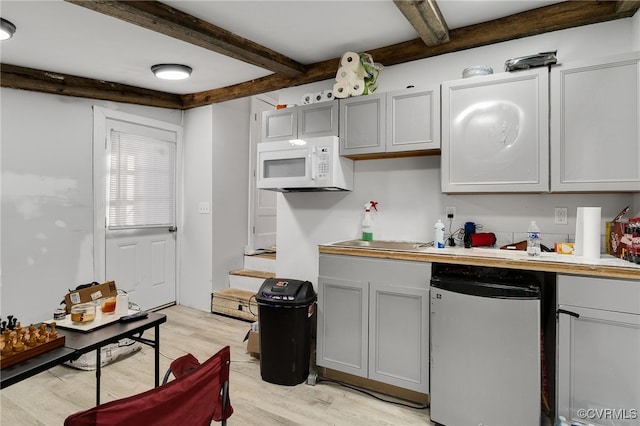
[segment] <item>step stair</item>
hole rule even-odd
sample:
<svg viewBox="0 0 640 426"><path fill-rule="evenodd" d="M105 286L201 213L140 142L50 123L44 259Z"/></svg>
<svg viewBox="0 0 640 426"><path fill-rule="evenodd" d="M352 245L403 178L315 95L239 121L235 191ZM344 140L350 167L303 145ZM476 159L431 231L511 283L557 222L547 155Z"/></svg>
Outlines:
<svg viewBox="0 0 640 426"><path fill-rule="evenodd" d="M219 290L212 293L211 308L211 312L249 321L257 321L257 316L258 308L254 297L266 279L275 278L276 253L264 253L266 254L248 255L244 255L243 268L235 270L229 272L229 282L230 288Z"/></svg>
<svg viewBox="0 0 640 426"><path fill-rule="evenodd" d="M269 254L247 255L244 256L243 268L235 270L229 272L229 278L230 288L248 290L256 293L267 278L275 278L276 262L276 257L275 253L267 253Z"/></svg>

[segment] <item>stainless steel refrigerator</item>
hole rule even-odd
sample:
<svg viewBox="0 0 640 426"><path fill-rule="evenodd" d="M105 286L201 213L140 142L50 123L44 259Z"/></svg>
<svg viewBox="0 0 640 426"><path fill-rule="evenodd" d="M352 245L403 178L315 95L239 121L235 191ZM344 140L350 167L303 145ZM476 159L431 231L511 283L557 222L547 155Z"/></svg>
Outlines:
<svg viewBox="0 0 640 426"><path fill-rule="evenodd" d="M539 287L522 282L485 282L469 277L433 277L431 284L431 303L430 416L434 423L450 426L482 425L487 426L538 426L541 419L540 305Z"/></svg>

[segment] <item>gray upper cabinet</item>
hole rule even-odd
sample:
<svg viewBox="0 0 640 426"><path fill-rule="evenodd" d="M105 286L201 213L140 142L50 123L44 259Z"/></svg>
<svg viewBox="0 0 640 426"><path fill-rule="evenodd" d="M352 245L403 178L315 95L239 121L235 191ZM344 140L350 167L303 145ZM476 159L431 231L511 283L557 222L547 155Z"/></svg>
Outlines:
<svg viewBox="0 0 640 426"><path fill-rule="evenodd" d="M414 88L385 93L357 97L340 100L340 123L341 155L352 155L394 153L438 149L440 145L440 104L438 87Z"/></svg>
<svg viewBox="0 0 640 426"><path fill-rule="evenodd" d="M440 148L440 107L439 86L425 89L414 88L387 93L386 146L386 152L397 152Z"/></svg>
<svg viewBox="0 0 640 426"><path fill-rule="evenodd" d="M549 95L549 73L546 67L530 70L473 77L442 83L442 140L441 165L442 191L446 193L469 192L547 192L549 188Z"/></svg>
<svg viewBox="0 0 640 426"><path fill-rule="evenodd" d="M599 59L567 63L551 68L551 191L640 191L640 52Z"/></svg>
<svg viewBox="0 0 640 426"><path fill-rule="evenodd" d="M296 139L298 131L297 118L297 108L293 107L292 108L278 109L263 112L262 129L262 142L267 142L294 139Z"/></svg>
<svg viewBox="0 0 640 426"><path fill-rule="evenodd" d="M276 110L266 111L263 114L262 131L262 142L266 142L304 138L309 137L334 136L338 136L338 122L339 118L338 109L338 100L323 102Z"/></svg>
<svg viewBox="0 0 640 426"><path fill-rule="evenodd" d="M376 94L349 98L340 100L340 154L344 156L385 152L385 134L386 93Z"/></svg>
<svg viewBox="0 0 640 426"><path fill-rule="evenodd" d="M306 137L338 136L339 126L339 111L338 100L323 102L314 104L310 104L297 107L298 125L298 138L302 139Z"/></svg>

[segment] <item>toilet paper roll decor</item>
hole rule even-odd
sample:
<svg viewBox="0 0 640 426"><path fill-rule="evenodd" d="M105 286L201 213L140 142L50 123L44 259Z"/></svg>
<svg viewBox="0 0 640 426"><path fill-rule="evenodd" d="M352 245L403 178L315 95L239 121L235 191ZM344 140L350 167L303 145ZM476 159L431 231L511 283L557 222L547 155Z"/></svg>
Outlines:
<svg viewBox="0 0 640 426"><path fill-rule="evenodd" d="M346 98L350 96L350 85L348 81L344 81L346 82L336 82L333 87L333 91L335 98Z"/></svg>
<svg viewBox="0 0 640 426"><path fill-rule="evenodd" d="M333 89L333 95L337 98L344 98L352 96L358 96L373 93L377 88L377 81L382 65L374 62L372 56L366 53L347 52L341 57L340 66L336 72L335 83Z"/></svg>
<svg viewBox="0 0 640 426"><path fill-rule="evenodd" d="M359 53L353 52L347 52L343 54L341 60L340 65L345 68L349 70L355 71L361 66L360 57Z"/></svg>
<svg viewBox="0 0 640 426"><path fill-rule="evenodd" d="M601 233L601 207L578 207L576 218L576 229L574 249L574 255L581 256L591 259L600 259Z"/></svg>

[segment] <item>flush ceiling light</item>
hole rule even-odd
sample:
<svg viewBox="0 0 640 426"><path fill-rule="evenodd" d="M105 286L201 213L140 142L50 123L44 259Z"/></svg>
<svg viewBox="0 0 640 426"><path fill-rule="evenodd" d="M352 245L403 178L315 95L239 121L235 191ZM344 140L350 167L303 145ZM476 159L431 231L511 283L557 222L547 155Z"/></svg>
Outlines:
<svg viewBox="0 0 640 426"><path fill-rule="evenodd" d="M158 64L151 67L151 69L155 76L162 79L173 80L179 80L188 78L191 75L192 69L191 67L185 65L175 64Z"/></svg>
<svg viewBox="0 0 640 426"><path fill-rule="evenodd" d="M16 30L16 26L12 23L2 18L0 18L0 40L4 40L8 39L12 37Z"/></svg>

